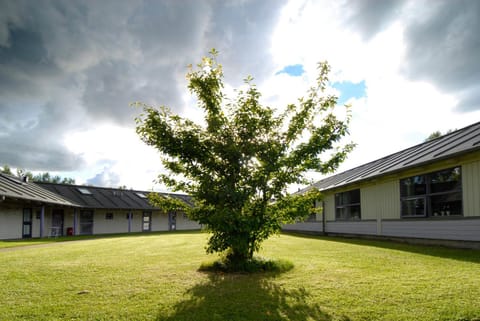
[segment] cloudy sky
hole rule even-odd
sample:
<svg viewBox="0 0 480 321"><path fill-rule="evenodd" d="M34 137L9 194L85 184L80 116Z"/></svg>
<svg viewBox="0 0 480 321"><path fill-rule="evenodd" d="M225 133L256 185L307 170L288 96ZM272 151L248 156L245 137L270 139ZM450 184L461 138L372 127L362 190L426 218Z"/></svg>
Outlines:
<svg viewBox="0 0 480 321"><path fill-rule="evenodd" d="M129 105L137 100L152 105L165 105L182 115L194 118L201 116L186 88L185 74L189 63L195 63L213 47L219 51L228 87L238 87L246 75L252 75L263 94L264 103L280 108L297 100L315 80L317 62L327 60L332 65L331 84L339 96L339 102L353 104L351 138L358 146L341 168L346 169L422 142L430 133L465 127L480 120L480 1L438 0L389 1L385 0L317 1L242 0L222 1L166 1L130 0L94 1L0 0L0 165L52 173L75 178L77 183L116 187L121 185L148 190L154 187L153 181L162 169L156 151L142 143L136 135L134 118L141 112Z"/></svg>

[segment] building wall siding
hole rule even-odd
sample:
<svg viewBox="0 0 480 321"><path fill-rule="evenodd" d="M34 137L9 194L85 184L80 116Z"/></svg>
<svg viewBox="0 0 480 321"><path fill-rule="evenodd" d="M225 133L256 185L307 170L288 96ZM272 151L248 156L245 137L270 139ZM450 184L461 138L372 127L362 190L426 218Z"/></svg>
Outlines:
<svg viewBox="0 0 480 321"><path fill-rule="evenodd" d="M400 218L400 201L399 180L393 180L388 182L384 182L377 184L361 188L361 212L362 220L381 219L391 219Z"/></svg>
<svg viewBox="0 0 480 321"><path fill-rule="evenodd" d="M382 221L382 235L388 236L420 238L437 239L459 240L470 241L480 241L480 219L460 219L456 220L419 220L397 221Z"/></svg>
<svg viewBox="0 0 480 321"><path fill-rule="evenodd" d="M21 208L17 209L13 208L0 208L0 231L1 239L15 239L22 238L22 222L23 224L22 217L23 209Z"/></svg>
<svg viewBox="0 0 480 321"><path fill-rule="evenodd" d="M325 194L324 198L325 212L325 216L327 221L334 221L335 219L335 203L334 194L332 193L330 194Z"/></svg>
<svg viewBox="0 0 480 321"><path fill-rule="evenodd" d="M377 235L377 221L338 221L336 222L326 222L326 232L329 233L354 234L369 235Z"/></svg>
<svg viewBox="0 0 480 321"><path fill-rule="evenodd" d="M322 222L301 222L293 224L287 224L282 227L283 230L290 231L297 231L318 232L323 232L323 229Z"/></svg>
<svg viewBox="0 0 480 321"><path fill-rule="evenodd" d="M118 211L100 210L96 210L94 214L94 218L93 231L94 234L122 233L128 233L128 222L127 215L128 211ZM113 219L106 219L107 212L113 214Z"/></svg>
<svg viewBox="0 0 480 321"><path fill-rule="evenodd" d="M177 230L197 230L201 229L201 225L198 222L190 220L186 215L181 212L177 214L176 224L178 225L176 226ZM168 225L168 218L166 224Z"/></svg>
<svg viewBox="0 0 480 321"><path fill-rule="evenodd" d="M465 217L480 216L480 161L476 161L474 162L467 163L462 166L462 178L463 200L463 213Z"/></svg>
<svg viewBox="0 0 480 321"><path fill-rule="evenodd" d="M152 231L167 231L169 230L169 226L168 216L167 214L160 211L153 211L152 214Z"/></svg>

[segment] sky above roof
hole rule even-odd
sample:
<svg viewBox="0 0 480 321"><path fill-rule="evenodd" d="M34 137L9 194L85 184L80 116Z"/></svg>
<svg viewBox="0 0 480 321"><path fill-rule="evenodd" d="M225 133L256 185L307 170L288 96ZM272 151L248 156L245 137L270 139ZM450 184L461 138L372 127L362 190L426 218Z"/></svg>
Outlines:
<svg viewBox="0 0 480 321"><path fill-rule="evenodd" d="M0 165L37 171L47 171L76 179L76 183L115 187L122 185L137 189L163 189L152 182L162 170L157 152L142 143L135 134L135 118L141 111L129 105L137 100L155 106L166 105L179 114L200 120L201 114L186 87L187 64L198 62L214 46L220 53L219 60L223 64L227 91L239 86L247 75L252 75L263 96L264 103L278 108L297 101L315 81L317 63L326 60L332 65L331 84L341 103L352 103L353 116L349 139L358 144L341 169L347 169L422 142L430 133L464 127L480 120L480 1L431 1L427 0L401 1L360 0L350 1L197 1L146 1L142 0L108 1L43 1L0 0ZM312 179L319 179L318 174L310 173Z"/></svg>

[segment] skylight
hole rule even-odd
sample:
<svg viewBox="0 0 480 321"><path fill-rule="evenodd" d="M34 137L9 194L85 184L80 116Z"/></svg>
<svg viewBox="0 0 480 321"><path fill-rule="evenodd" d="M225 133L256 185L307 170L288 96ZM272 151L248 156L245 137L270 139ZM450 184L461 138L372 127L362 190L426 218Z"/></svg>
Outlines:
<svg viewBox="0 0 480 321"><path fill-rule="evenodd" d="M80 187L76 189L81 193L85 195L92 195L92 193L88 189L83 187Z"/></svg>
<svg viewBox="0 0 480 321"><path fill-rule="evenodd" d="M145 199L148 197L144 194L139 192L136 192L138 193L134 193L139 197Z"/></svg>

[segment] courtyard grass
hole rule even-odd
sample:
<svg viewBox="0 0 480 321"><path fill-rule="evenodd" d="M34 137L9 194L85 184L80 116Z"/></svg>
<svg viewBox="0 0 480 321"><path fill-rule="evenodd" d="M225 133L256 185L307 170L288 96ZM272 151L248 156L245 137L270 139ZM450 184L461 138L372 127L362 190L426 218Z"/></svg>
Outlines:
<svg viewBox="0 0 480 321"><path fill-rule="evenodd" d="M270 259L289 260L295 268L283 273L227 274L198 271L200 266L216 260L217 256L207 255L203 252L208 234L198 232L108 237L104 238L0 250L0 320L352 320L480 320L480 251L418 246L388 242L300 236L284 234L266 241L260 255Z"/></svg>

